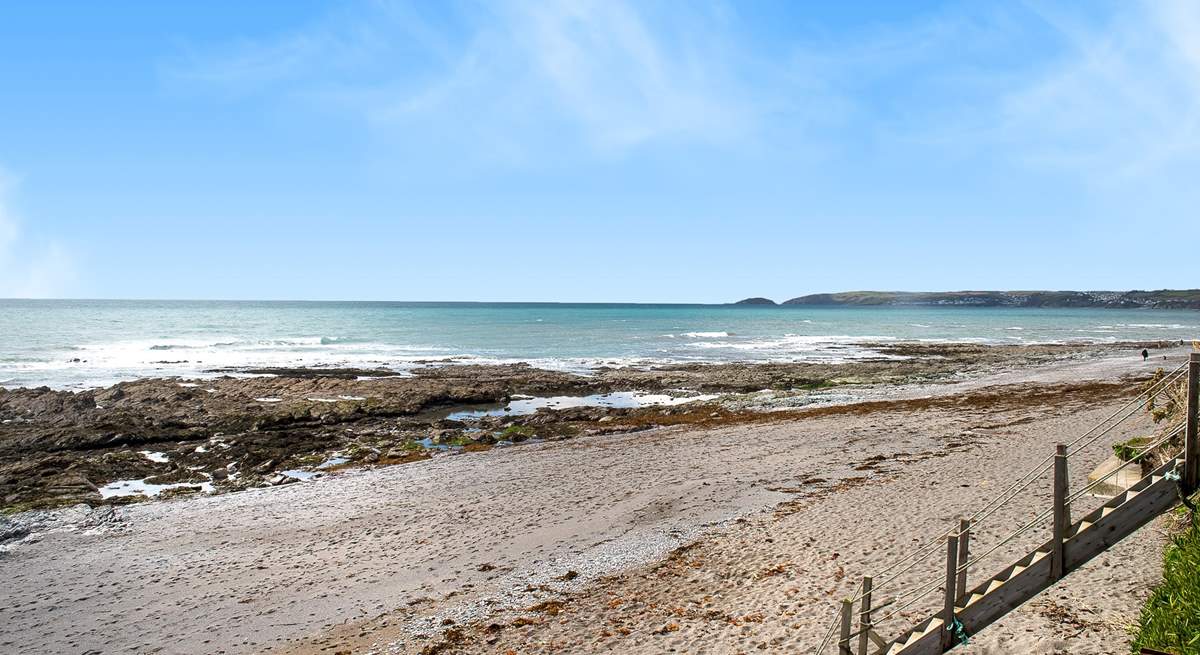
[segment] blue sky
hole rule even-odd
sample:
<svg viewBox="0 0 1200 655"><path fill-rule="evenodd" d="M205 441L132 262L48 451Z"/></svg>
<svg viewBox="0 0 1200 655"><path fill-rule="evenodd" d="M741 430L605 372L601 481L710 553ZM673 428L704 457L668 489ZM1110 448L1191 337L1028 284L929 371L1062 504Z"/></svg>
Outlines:
<svg viewBox="0 0 1200 655"><path fill-rule="evenodd" d="M916 2L894 3L580 1L272 3L47 2L0 5L0 296L164 298L642 301L723 302L754 294L783 299L809 292L861 289L1073 288L1094 289L1196 287L1200 175L1200 4L1186 1L1051 3Z"/></svg>

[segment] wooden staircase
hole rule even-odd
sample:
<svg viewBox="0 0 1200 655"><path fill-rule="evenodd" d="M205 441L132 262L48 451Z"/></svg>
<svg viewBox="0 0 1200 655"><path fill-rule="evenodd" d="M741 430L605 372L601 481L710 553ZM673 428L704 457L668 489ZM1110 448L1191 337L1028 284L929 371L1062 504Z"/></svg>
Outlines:
<svg viewBox="0 0 1200 655"><path fill-rule="evenodd" d="M1063 576L1076 569L1172 507L1177 499L1177 483L1165 475L1181 466L1181 459L1177 456L1156 469L1126 491L1116 496L1069 527L1063 546ZM1054 544L1048 541L965 594L962 600L955 604L954 614L966 634L975 634L1056 582L1059 578L1053 576ZM887 655L938 655L957 644L956 630L943 630L944 618L940 612L894 640L883 652ZM948 634L950 643L944 643Z"/></svg>
<svg viewBox="0 0 1200 655"><path fill-rule="evenodd" d="M1068 444L1059 444L1057 451L971 517L960 520L957 528L941 534L883 569L891 575L875 585L875 578L865 576L857 594L841 601L840 611L816 652L823 653L826 646L836 644L838 655L941 655L982 630L1174 506L1178 497L1200 488L1200 352L1192 352L1187 363L1145 388L1122 408ZM1123 464L1069 495L1068 461L1140 411L1172 385L1181 383L1186 375L1186 414L1184 421L1130 457ZM1052 470L1053 474L1053 505L973 559L969 552L972 531L983 521L1022 493L1028 486ZM1077 521L1070 519L1072 504L1109 478L1175 442L1182 434L1183 450ZM977 570L980 561L1042 524L1051 519L1051 537L970 590L967 586L968 571ZM946 549L945 578L928 579L892 594L892 599L874 608L880 589L894 582L936 553L939 541L944 537ZM880 636L878 628L903 615L929 594L941 590L943 607L893 640ZM851 631L857 614L859 630Z"/></svg>

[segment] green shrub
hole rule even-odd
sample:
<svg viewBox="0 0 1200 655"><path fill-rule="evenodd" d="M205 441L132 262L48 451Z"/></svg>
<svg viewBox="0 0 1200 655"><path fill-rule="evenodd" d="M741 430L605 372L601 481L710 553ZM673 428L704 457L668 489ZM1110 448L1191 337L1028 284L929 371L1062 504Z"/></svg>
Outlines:
<svg viewBox="0 0 1200 655"><path fill-rule="evenodd" d="M1145 458L1145 454L1140 458L1138 458L1138 453L1144 450L1151 442L1151 437L1142 436L1144 437L1134 437L1124 442L1114 443L1112 447L1114 454L1123 461L1128 462L1140 459Z"/></svg>
<svg viewBox="0 0 1200 655"><path fill-rule="evenodd" d="M1163 581L1153 592L1143 608L1134 632L1132 651L1137 654L1143 648L1150 648L1180 655L1200 655L1200 530L1192 528L1174 537L1164 556Z"/></svg>

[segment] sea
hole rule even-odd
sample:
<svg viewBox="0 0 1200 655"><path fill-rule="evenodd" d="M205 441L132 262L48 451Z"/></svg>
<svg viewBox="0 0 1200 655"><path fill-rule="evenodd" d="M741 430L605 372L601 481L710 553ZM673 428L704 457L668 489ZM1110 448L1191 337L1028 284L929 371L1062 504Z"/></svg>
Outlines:
<svg viewBox="0 0 1200 655"><path fill-rule="evenodd" d="M350 367L386 369L402 376L421 366L526 362L537 367L586 373L600 367L643 366L699 362L843 362L879 356L870 344L898 341L1023 344L1169 340L1189 341L1200 337L1200 312L1184 310L1049 308L772 306L637 304L369 302L44 300L0 300L0 386L81 389L145 377L208 377L247 367Z"/></svg>

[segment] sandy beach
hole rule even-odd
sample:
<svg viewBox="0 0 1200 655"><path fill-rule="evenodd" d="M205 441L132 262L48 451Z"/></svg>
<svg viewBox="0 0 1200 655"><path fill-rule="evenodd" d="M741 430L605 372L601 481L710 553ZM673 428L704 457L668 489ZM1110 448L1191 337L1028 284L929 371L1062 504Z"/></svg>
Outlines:
<svg viewBox="0 0 1200 655"><path fill-rule="evenodd" d="M1060 442L1072 438L1133 396L1135 382L1163 363L1113 356L1006 371L956 384L900 389L894 399L810 409L806 415L725 427L676 426L616 435L598 435L342 473L303 484L89 511L65 509L38 531L6 545L0 567L8 583L0 592L0 647L11 652L146 653L390 653L741 652L810 649L818 643L840 596L913 543L981 505ZM1159 572L1161 539L1152 524L971 641L969 652L1120 652L1128 624ZM1048 483L1023 496L976 537L980 543L1009 530L1049 503ZM1148 418L1111 436L1113 441L1150 428ZM996 566L1021 549L1015 544L997 553ZM1094 462L1102 460L1111 440L1094 446ZM1072 470L1073 484L1080 484L1088 470Z"/></svg>
<svg viewBox="0 0 1200 655"><path fill-rule="evenodd" d="M1200 0L1117 2L818 2L703 0L344 0L336 2L49 2L0 5L0 177L0 655L1123 655L1200 655L1200 346L1195 170L1200 168Z"/></svg>

